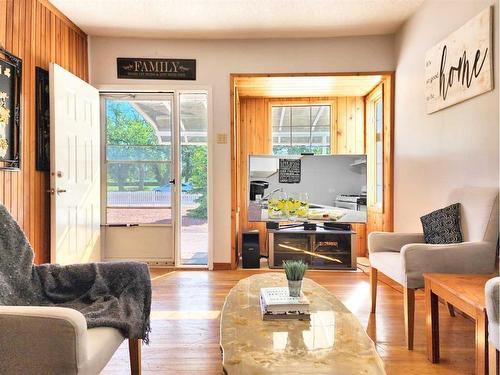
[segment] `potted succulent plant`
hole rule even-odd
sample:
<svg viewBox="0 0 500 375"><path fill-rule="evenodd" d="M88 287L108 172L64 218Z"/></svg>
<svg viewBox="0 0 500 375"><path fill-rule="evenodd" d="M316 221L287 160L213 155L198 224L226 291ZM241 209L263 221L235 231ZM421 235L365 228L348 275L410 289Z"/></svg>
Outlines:
<svg viewBox="0 0 500 375"><path fill-rule="evenodd" d="M283 262L283 266L288 281L289 293L291 297L299 297L300 295L303 277L308 267L307 264L300 260L298 261L288 260Z"/></svg>

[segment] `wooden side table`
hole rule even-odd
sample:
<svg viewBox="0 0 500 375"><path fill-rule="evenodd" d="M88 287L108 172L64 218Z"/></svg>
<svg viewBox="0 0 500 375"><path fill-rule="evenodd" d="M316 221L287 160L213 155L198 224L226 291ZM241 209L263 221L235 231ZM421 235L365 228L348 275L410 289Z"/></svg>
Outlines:
<svg viewBox="0 0 500 375"><path fill-rule="evenodd" d="M426 313L427 349L428 359L434 363L438 363L440 358L439 349L439 326L438 297L457 308L474 319L476 327L475 330L475 373L478 375L488 375L488 351L487 328L487 320L485 302L485 293L484 289L486 281L496 275L449 274L428 273L423 275L425 283Z"/></svg>

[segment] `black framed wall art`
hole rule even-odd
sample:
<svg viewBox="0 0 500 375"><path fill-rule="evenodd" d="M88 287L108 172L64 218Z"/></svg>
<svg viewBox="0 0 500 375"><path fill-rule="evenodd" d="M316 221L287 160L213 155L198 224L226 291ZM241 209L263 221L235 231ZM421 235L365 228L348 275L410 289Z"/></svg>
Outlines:
<svg viewBox="0 0 500 375"><path fill-rule="evenodd" d="M36 66L35 94L36 92L36 169L40 171L50 171L50 108L49 85L49 72L46 70Z"/></svg>
<svg viewBox="0 0 500 375"><path fill-rule="evenodd" d="M16 171L20 169L21 157L21 108L20 101L21 97L22 71L22 60L0 47L0 170L9 170Z"/></svg>

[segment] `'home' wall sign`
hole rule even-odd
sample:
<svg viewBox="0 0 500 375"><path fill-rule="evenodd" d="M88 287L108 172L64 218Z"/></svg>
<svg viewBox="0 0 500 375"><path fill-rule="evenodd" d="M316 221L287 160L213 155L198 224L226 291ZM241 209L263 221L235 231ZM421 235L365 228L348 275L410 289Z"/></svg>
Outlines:
<svg viewBox="0 0 500 375"><path fill-rule="evenodd" d="M492 66L492 9L490 6L428 51L425 60L425 78L426 90L425 94L427 113L432 113L486 92L493 89Z"/></svg>
<svg viewBox="0 0 500 375"><path fill-rule="evenodd" d="M196 60L192 59L151 58L117 58L117 77L127 79L147 79L170 80L196 80Z"/></svg>

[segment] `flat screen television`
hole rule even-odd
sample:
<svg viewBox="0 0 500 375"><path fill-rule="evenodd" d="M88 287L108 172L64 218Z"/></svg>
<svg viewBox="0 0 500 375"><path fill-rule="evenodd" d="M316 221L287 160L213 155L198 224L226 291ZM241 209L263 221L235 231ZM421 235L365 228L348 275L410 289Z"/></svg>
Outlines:
<svg viewBox="0 0 500 375"><path fill-rule="evenodd" d="M366 223L367 219L366 205L367 165L366 154L356 155L300 155L296 156L282 155L249 155L248 170L248 221L255 222L264 222L268 221L283 222L295 221L299 222L332 221L343 223Z"/></svg>

